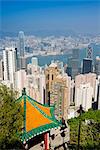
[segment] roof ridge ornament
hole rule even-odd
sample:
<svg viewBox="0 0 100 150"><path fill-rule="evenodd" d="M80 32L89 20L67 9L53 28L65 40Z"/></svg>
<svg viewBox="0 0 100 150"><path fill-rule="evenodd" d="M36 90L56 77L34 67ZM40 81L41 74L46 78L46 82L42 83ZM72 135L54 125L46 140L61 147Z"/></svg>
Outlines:
<svg viewBox="0 0 100 150"><path fill-rule="evenodd" d="M26 95L26 88L23 88L22 92L22 96L25 95Z"/></svg>

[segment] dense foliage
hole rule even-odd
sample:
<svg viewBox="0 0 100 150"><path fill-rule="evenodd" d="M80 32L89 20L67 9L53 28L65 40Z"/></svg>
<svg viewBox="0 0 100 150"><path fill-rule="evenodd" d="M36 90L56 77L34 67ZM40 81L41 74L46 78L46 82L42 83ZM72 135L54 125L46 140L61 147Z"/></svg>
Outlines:
<svg viewBox="0 0 100 150"><path fill-rule="evenodd" d="M68 124L70 125L70 145L72 145L72 147L76 147L77 149L78 137L78 132L79 122L81 119L81 125L80 140L80 145L81 149L88 149L93 150L91 149L95 150L100 149L100 110L90 110L87 112L83 113L81 117L79 117L68 120Z"/></svg>
<svg viewBox="0 0 100 150"><path fill-rule="evenodd" d="M23 115L22 111L23 111L21 107L17 102L16 104L16 92L15 92L9 88L8 88L4 85L0 85L0 149L8 149L13 148L16 144L16 142L18 147L19 140L19 136L18 136L21 132L23 116L22 113Z"/></svg>

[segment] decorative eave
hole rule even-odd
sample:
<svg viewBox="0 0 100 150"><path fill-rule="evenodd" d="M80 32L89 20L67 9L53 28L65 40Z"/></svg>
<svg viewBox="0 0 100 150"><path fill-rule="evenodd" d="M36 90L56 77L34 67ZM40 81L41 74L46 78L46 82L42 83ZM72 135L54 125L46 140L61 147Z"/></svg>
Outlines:
<svg viewBox="0 0 100 150"><path fill-rule="evenodd" d="M22 142L27 141L38 135L42 134L51 130L52 129L57 128L61 125L56 125L53 123L49 124L47 124L43 126L41 126L37 128L33 129L29 132L24 132L20 137Z"/></svg>

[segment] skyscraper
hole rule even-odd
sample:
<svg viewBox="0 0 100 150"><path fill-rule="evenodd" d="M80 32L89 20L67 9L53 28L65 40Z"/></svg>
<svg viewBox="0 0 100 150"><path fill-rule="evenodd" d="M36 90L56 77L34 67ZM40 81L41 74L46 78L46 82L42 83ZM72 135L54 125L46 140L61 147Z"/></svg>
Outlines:
<svg viewBox="0 0 100 150"><path fill-rule="evenodd" d="M25 51L25 43L24 32L22 31L20 31L18 37L18 43L19 55L22 57L24 57Z"/></svg>
<svg viewBox="0 0 100 150"><path fill-rule="evenodd" d="M93 50L89 45L88 48L86 52L86 57L92 59L93 57Z"/></svg>
<svg viewBox="0 0 100 150"><path fill-rule="evenodd" d="M22 90L25 86L26 77L26 73L24 69L22 70L16 71L15 74L15 89L19 92L19 96L22 92Z"/></svg>
<svg viewBox="0 0 100 150"><path fill-rule="evenodd" d="M88 83L84 84L80 84L80 86L74 90L76 91L75 95L75 104L76 108L79 108L80 105L82 105L84 110L87 111L88 111L88 109L92 107L92 93L93 89L91 85L89 84L91 83Z"/></svg>
<svg viewBox="0 0 100 150"><path fill-rule="evenodd" d="M73 49L72 52L72 58L71 56L68 60L68 64L67 71L68 75L72 77L74 79L77 74L78 74L79 66L79 49Z"/></svg>
<svg viewBox="0 0 100 150"><path fill-rule="evenodd" d="M75 59L79 59L79 49L73 49L72 52L72 57Z"/></svg>
<svg viewBox="0 0 100 150"><path fill-rule="evenodd" d="M91 72L92 72L92 59L88 58L84 58L83 61L83 74L85 74Z"/></svg>
<svg viewBox="0 0 100 150"><path fill-rule="evenodd" d="M100 57L98 56L97 55L95 62L95 71L97 75L100 75Z"/></svg>
<svg viewBox="0 0 100 150"><path fill-rule="evenodd" d="M24 57L19 57L18 59L19 65L19 69L26 69L26 58Z"/></svg>
<svg viewBox="0 0 100 150"><path fill-rule="evenodd" d="M25 51L25 39L24 32L22 31L20 31L18 37L18 48L19 52L18 61L18 68L21 69L26 69L26 64Z"/></svg>
<svg viewBox="0 0 100 150"><path fill-rule="evenodd" d="M77 74L78 76L79 64L79 60L78 59L74 59L74 57L71 61L72 73L72 79L74 79Z"/></svg>
<svg viewBox="0 0 100 150"><path fill-rule="evenodd" d="M66 73L62 73L59 71L61 71L57 65L57 63L51 63L45 71L46 79L46 99L49 100L48 95L50 91L50 105L54 105L55 103L55 114L58 119L61 119L62 116L65 120L68 116L67 111L70 104L70 95L71 83L71 79Z"/></svg>
<svg viewBox="0 0 100 150"><path fill-rule="evenodd" d="M3 54L4 68L4 80L8 80L12 83L14 83L14 72L15 74L17 64L16 63L16 52L15 48L5 48L5 50L3 50Z"/></svg>
<svg viewBox="0 0 100 150"><path fill-rule="evenodd" d="M96 74L92 73L87 73L89 74L81 74L76 76L75 79L75 90L81 86L79 85L90 83L90 85L93 89L92 94L91 92L93 99L95 97L95 93L96 83Z"/></svg>

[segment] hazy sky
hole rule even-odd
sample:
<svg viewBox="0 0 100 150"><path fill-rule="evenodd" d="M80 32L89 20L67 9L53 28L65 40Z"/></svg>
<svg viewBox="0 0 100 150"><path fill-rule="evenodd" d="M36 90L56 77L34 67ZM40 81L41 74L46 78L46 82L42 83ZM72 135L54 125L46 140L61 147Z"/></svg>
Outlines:
<svg viewBox="0 0 100 150"><path fill-rule="evenodd" d="M79 33L100 33L100 0L0 0L1 4L0 15L0 31L7 32L13 32L17 33L20 30L31 33L43 31L46 32L48 31L52 33L56 31L61 33L63 31L72 30Z"/></svg>

